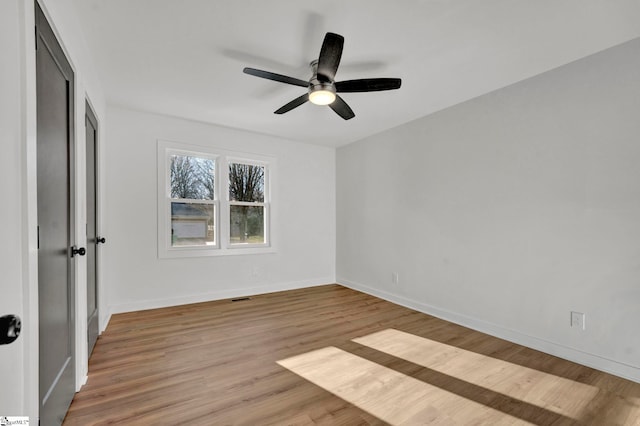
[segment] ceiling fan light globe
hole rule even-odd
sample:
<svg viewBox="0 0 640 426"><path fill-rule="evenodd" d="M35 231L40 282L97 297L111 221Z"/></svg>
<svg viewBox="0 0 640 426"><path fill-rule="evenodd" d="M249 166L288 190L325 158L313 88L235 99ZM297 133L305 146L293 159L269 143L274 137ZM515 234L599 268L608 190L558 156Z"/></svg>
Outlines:
<svg viewBox="0 0 640 426"><path fill-rule="evenodd" d="M336 98L336 94L329 90L317 90L309 93L309 98L310 102L316 105L328 105L334 102Z"/></svg>

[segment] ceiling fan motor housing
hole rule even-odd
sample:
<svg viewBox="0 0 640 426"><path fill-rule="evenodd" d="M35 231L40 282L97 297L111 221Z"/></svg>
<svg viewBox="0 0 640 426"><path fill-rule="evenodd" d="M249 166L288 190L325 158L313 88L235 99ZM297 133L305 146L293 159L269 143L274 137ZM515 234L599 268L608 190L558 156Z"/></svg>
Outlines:
<svg viewBox="0 0 640 426"><path fill-rule="evenodd" d="M310 80L309 91L310 93L313 92L321 90L329 91L333 93L336 93L335 85L331 82L323 82L314 77L314 78Z"/></svg>
<svg viewBox="0 0 640 426"><path fill-rule="evenodd" d="M320 80L317 73L318 60L313 60L310 64L313 74L309 82L309 100L313 103L319 105L326 105L330 104L335 100L336 90L334 82L326 79Z"/></svg>

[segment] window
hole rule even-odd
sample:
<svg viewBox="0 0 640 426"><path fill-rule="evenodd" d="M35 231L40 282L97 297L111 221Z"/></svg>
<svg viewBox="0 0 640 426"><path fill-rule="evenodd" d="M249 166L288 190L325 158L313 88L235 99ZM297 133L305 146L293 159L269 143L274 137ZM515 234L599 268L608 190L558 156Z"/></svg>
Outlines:
<svg viewBox="0 0 640 426"><path fill-rule="evenodd" d="M270 233L270 186L274 159L207 148L160 141L158 147L158 257L180 257L269 252L273 251Z"/></svg>
<svg viewBox="0 0 640 426"><path fill-rule="evenodd" d="M216 246L215 229L216 222L215 217L215 159L201 156L193 156L177 154L170 154L170 183L171 247L208 246Z"/></svg>
<svg viewBox="0 0 640 426"><path fill-rule="evenodd" d="M265 165L231 162L229 166L229 193L230 245L237 245L264 244L266 240L265 225L266 206L265 199Z"/></svg>

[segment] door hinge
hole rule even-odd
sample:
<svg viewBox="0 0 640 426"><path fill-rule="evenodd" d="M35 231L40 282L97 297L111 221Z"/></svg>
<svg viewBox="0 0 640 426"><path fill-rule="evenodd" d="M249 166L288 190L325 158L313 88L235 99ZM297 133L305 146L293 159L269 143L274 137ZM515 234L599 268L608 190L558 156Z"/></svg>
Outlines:
<svg viewBox="0 0 640 426"><path fill-rule="evenodd" d="M37 226L37 247L38 251L40 247L40 241L39 226Z"/></svg>

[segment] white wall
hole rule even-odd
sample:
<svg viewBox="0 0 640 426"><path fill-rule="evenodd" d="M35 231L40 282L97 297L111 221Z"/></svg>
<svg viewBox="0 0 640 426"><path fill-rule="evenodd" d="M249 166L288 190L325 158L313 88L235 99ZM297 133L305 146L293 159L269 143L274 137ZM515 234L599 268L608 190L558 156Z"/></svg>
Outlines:
<svg viewBox="0 0 640 426"><path fill-rule="evenodd" d="M640 38L337 150L337 278L339 282L475 328L592 366L640 381L640 308L640 108ZM571 310L586 313L586 331L581 331L568 325ZM391 284L392 272L399 272L399 285Z"/></svg>
<svg viewBox="0 0 640 426"><path fill-rule="evenodd" d="M108 109L107 190L110 197L105 219L109 224L107 243L108 296L111 312L118 312L224 298L335 282L335 149L303 144L232 129L114 107ZM271 207L277 211L276 238L277 253L271 254L218 256L180 259L159 259L157 255L157 184L156 153L158 139L236 151L275 156L277 163L276 199Z"/></svg>

